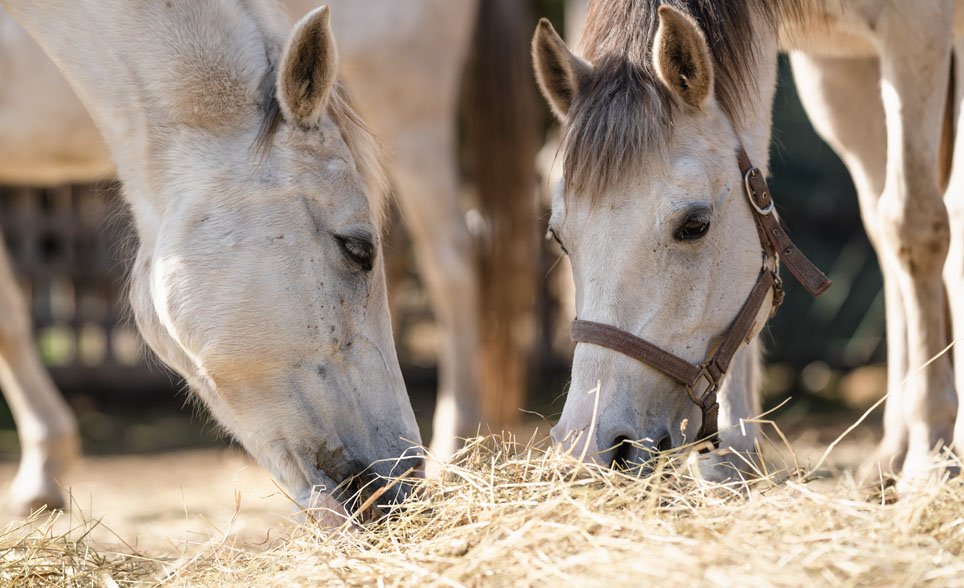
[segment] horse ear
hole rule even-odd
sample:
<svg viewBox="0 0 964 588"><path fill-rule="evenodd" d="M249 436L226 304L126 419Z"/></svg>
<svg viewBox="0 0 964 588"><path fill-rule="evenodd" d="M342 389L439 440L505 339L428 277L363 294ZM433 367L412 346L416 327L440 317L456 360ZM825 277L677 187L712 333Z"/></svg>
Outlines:
<svg viewBox="0 0 964 588"><path fill-rule="evenodd" d="M542 93L557 117L562 121L566 120L573 101L583 82L591 73L592 66L572 53L547 19L543 18L539 22L532 43L532 50L534 66L538 83Z"/></svg>
<svg viewBox="0 0 964 588"><path fill-rule="evenodd" d="M330 24L330 13L327 6L323 6L306 15L295 25L284 50L278 75L277 97L286 120L291 123L310 128L319 124L326 110L329 94L337 78L338 57Z"/></svg>
<svg viewBox="0 0 964 588"><path fill-rule="evenodd" d="M658 77L663 84L686 104L695 108L702 108L706 105L713 93L714 76L712 58L703 33L691 17L677 9L664 4L658 9L659 23L653 46L653 60Z"/></svg>

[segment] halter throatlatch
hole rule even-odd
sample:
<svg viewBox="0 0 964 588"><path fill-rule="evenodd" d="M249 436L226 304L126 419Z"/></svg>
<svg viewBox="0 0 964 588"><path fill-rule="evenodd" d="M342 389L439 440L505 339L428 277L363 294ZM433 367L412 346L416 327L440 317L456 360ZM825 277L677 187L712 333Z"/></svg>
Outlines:
<svg viewBox="0 0 964 588"><path fill-rule="evenodd" d="M726 331L719 346L700 365L695 365L637 336L612 326L578 319L572 322L571 338L574 342L598 345L618 352L650 366L684 386L691 401L702 411L702 423L696 439L707 439L719 448L718 419L719 407L717 393L735 354L744 342L749 343L755 321L768 296L772 294L772 308L774 313L783 301L783 289L779 269L781 262L812 296L817 297L830 287L831 282L791 241L774 213L774 202L762 172L753 166L742 145L737 154L737 160L744 179L745 192L751 206L763 249L763 267L749 295L735 318Z"/></svg>

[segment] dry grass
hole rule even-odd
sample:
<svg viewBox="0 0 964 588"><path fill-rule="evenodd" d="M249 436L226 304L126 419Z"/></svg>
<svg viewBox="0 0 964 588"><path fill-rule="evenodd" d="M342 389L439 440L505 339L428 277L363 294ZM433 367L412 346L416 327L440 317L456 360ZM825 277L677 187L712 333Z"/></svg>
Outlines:
<svg viewBox="0 0 964 588"><path fill-rule="evenodd" d="M122 552L100 550L87 542L87 537L100 522L91 520L81 520L66 532L55 532L54 528L58 520L66 515L62 512L50 513L40 510L25 520L9 525L0 535L0 585L23 587L67 586L73 587L134 585L154 581L161 564L137 555L128 545Z"/></svg>
<svg viewBox="0 0 964 588"><path fill-rule="evenodd" d="M42 520L0 536L0 581L20 585L165 585L188 586L393 585L410 586L535 585L794 586L829 585L857 586L964 585L964 480L927 483L911 497L888 504L869 500L846 475L823 481L792 465L752 483L721 485L702 483L693 476L694 455L662 460L655 474L642 478L578 464L573 458L503 438L474 439L443 475L426 483L422 493L379 520L351 530L333 533L305 527L269 548L242 547L225 542L193 547L190 558L160 563L137 555L97 552L80 537L93 522L87 522L68 536L51 536Z"/></svg>

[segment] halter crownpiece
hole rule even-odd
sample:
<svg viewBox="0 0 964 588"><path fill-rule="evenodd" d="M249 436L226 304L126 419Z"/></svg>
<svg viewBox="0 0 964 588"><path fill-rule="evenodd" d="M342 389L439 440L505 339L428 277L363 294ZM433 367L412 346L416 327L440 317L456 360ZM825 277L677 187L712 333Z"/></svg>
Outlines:
<svg viewBox="0 0 964 588"><path fill-rule="evenodd" d="M831 282L793 243L774 214L774 201L761 171L753 165L742 146L737 151L737 159L744 181L745 192L751 206L763 249L763 266L757 280L740 310L726 331L719 346L700 364L696 365L630 333L609 325L576 319L572 324L571 340L578 343L588 343L611 349L650 366L684 386L691 401L701 410L703 420L696 439L708 439L719 448L718 419L719 407L717 393L735 354L743 343L748 342L754 322L768 295L772 294L773 313L783 301L782 281L779 275L780 262L786 266L799 283L815 298L830 288Z"/></svg>

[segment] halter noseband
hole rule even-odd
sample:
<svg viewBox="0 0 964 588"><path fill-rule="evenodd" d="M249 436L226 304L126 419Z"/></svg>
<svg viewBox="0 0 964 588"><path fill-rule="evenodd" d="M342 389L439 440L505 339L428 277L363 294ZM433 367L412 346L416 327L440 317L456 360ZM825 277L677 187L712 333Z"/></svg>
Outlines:
<svg viewBox="0 0 964 588"><path fill-rule="evenodd" d="M708 439L719 448L717 392L736 352L744 341L748 343L754 322L768 295L772 292L774 313L783 301L782 281L779 275L779 263L784 264L801 285L815 298L830 288L831 282L791 241L774 214L774 202L762 172L753 166L742 145L737 152L737 160L744 179L745 192L751 206L763 249L763 266L755 284L739 312L727 330L717 348L700 365L695 365L637 336L609 325L576 319L572 324L571 338L574 342L598 345L618 352L650 366L684 386L689 397L702 412L702 424L696 439Z"/></svg>

